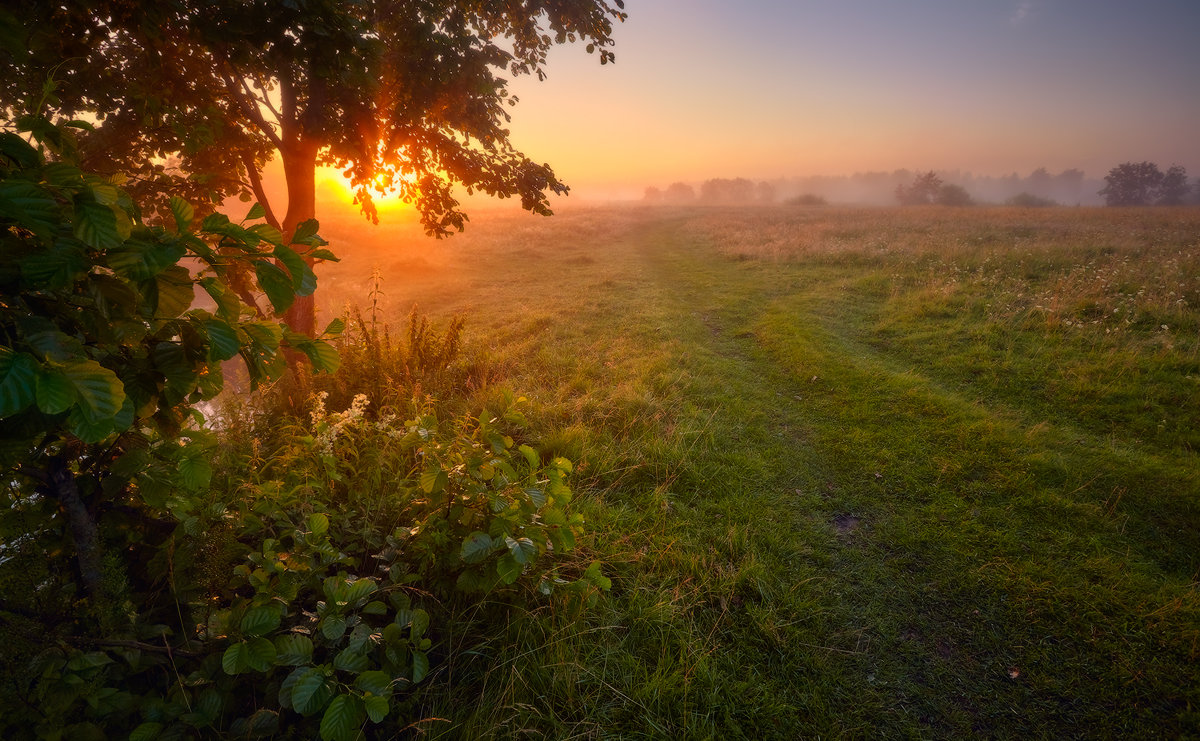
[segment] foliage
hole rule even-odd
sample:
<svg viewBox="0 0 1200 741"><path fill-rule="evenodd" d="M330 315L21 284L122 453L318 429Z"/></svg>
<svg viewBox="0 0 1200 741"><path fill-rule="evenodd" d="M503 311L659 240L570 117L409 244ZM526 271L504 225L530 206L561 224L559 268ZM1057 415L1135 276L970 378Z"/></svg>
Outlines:
<svg viewBox="0 0 1200 741"><path fill-rule="evenodd" d="M289 245L272 226L252 222L263 214L256 206L239 225L216 213L198 220L189 202L171 199L172 227L148 226L118 178L102 178L79 168L74 132L89 126L79 121L56 126L43 118L25 115L16 124L30 139L11 131L0 132L0 364L0 463L7 475L0 525L5 613L22 618L22 643L30 647L77 646L161 636L146 626L168 606L146 597L164 588L163 555L172 522L207 487L214 472L209 459L215 441L195 405L214 398L223 387L222 362L239 357L257 384L282 371L284 350L307 356L317 370L335 371L338 357L328 342L292 332L287 326L260 320L229 282L237 264L278 311L316 287L309 260L331 258L313 223L304 225ZM63 660L45 671L62 677L86 675L109 661L62 648L53 652ZM57 713L61 686L43 709ZM190 308L196 295L203 295L210 308Z"/></svg>
<svg viewBox="0 0 1200 741"><path fill-rule="evenodd" d="M287 233L305 219L294 203L311 210L313 166L318 162L339 167L352 179L365 212L373 218L372 193L395 190L417 204L428 231L441 235L463 227L464 217L450 191L453 183L501 197L519 196L525 209L548 213L546 191L565 192L549 167L529 160L509 143L506 108L516 102L506 90L505 73L543 76L548 51L552 45L580 41L605 64L613 61L612 23L624 19L622 0L537 0L520 5L437 0L416 5L396 1L295 3L125 2L118 0L61 3L36 0L5 8L4 25L13 29L0 55L0 108L20 107L51 75L64 83L48 104L60 116L94 115L102 121L88 142L89 152L114 171L133 168L160 179L168 174L141 166L157 153L176 153L182 176L216 198L252 188L274 226ZM257 179L269 154L278 151L288 175L289 213L276 220Z"/></svg>
<svg viewBox="0 0 1200 741"><path fill-rule="evenodd" d="M362 395L345 412L327 413L320 395L306 427L249 412L225 418L214 432L196 407L222 390L222 362L240 356L253 383L261 385L282 371L284 350L306 355L318 370L335 371L339 359L331 344L259 318L230 285L231 277L249 274L275 310L316 287L309 260L332 258L312 223L301 225L288 246L256 205L239 225L217 212L199 220L186 200L172 198L173 227L147 226L131 197L114 182L80 170L70 129L31 116L20 121L38 147L13 132L0 133L0 333L0 459L8 476L0 522L0 736L49 738L157 738L262 737L281 731L339 741L403 712L405 691L437 668L439 606L470 595L540 600L555 592L584 603L609 584L597 565L563 564L584 524L570 509L569 460L542 456L513 437L525 421L516 398L486 416L461 417L443 426L429 409L404 421L390 412L368 420ZM413 318L411 363L425 375L456 353L460 323L443 337ZM326 330L329 340L345 328L339 319ZM197 294L212 308L190 307Z"/></svg>
<svg viewBox="0 0 1200 741"><path fill-rule="evenodd" d="M1152 162L1143 161L1139 163L1127 162L1113 168L1105 177L1106 186L1098 193L1104 197L1108 206L1181 205L1185 203L1191 189L1184 167L1174 165L1164 173Z"/></svg>
<svg viewBox="0 0 1200 741"><path fill-rule="evenodd" d="M961 186L954 184L942 184L938 190L936 200L939 205L952 206L966 206L973 205L974 202L969 193Z"/></svg>
<svg viewBox="0 0 1200 741"><path fill-rule="evenodd" d="M709 203L726 204L769 203L774 202L775 194L773 186L765 182L755 183L745 178L730 179L726 178L713 178L702 183L700 190L700 199Z"/></svg>
<svg viewBox="0 0 1200 741"><path fill-rule="evenodd" d="M943 185L941 178L933 170L917 175L910 185L901 184L896 187L895 195L901 205L922 205L934 203L937 199Z"/></svg>

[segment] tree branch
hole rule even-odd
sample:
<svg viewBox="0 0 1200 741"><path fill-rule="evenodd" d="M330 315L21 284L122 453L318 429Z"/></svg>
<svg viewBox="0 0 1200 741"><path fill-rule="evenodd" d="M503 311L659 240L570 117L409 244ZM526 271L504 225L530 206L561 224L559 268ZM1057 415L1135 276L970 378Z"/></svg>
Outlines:
<svg viewBox="0 0 1200 741"><path fill-rule="evenodd" d="M270 204L265 192L260 175L251 157L246 153L241 153L242 163L246 168L252 191L265 212L265 217L268 223L275 228L282 230L281 225Z"/></svg>
<svg viewBox="0 0 1200 741"><path fill-rule="evenodd" d="M237 71L233 64L226 59L220 58L218 62L218 73L222 80L227 91L247 118L269 139L276 148L283 147L283 141L275 130L263 117L258 107L260 100L248 87L243 78L240 86L234 79Z"/></svg>

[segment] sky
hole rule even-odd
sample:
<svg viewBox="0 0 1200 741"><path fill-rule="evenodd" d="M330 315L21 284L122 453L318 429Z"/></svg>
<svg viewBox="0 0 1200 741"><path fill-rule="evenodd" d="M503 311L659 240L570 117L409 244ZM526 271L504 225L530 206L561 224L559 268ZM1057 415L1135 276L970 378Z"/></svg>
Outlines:
<svg viewBox="0 0 1200 741"><path fill-rule="evenodd" d="M1150 160L1164 168L1177 163L1200 176L1200 55L1194 41L1200 30L1200 0L627 0L628 20L614 29L616 64L602 66L579 45L556 48L549 57L547 81L519 77L509 88L521 99L513 112L512 141L533 160L547 162L583 199L640 195L644 188L725 176L760 179L908 169L960 170L980 175L1026 174L1041 166L1053 173L1075 167L1096 178L1121 162Z"/></svg>

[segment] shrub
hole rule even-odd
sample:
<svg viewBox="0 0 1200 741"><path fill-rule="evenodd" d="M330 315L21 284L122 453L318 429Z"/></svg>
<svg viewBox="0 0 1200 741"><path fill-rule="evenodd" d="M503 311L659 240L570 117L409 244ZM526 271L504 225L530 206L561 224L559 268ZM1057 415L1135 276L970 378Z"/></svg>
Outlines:
<svg viewBox="0 0 1200 741"><path fill-rule="evenodd" d="M0 736L47 738L270 736L284 726L299 738L348 739L399 711L404 689L426 677L438 635L431 604L482 591L528 595L588 593L608 585L597 565L560 567L553 564L572 549L583 520L568 513L570 461L542 458L515 438L523 419L518 398L494 413L442 422L432 413L367 417L365 395L337 414L315 406L306 422L257 416L251 407L226 417L219 432L207 428L196 406L222 390L221 362L240 356L256 385L282 372L284 349L309 358L318 370L333 370L339 360L331 345L259 316L254 288L279 312L316 283L305 257L330 259L312 221L287 246L254 207L240 225L216 213L196 224L189 204L171 198L172 226L148 226L118 183L82 172L74 163L71 132L40 119L24 119L37 148L12 131L0 133L0 309L0 460L7 474L0 514ZM416 367L428 370L454 354L456 343L418 323L413 335L422 349ZM213 308L190 307L200 289ZM340 319L330 325L328 339L345 327Z"/></svg>
<svg viewBox="0 0 1200 741"><path fill-rule="evenodd" d="M938 190L936 199L936 203L947 206L968 206L973 205L974 201L966 190L961 186L954 184L942 184Z"/></svg>

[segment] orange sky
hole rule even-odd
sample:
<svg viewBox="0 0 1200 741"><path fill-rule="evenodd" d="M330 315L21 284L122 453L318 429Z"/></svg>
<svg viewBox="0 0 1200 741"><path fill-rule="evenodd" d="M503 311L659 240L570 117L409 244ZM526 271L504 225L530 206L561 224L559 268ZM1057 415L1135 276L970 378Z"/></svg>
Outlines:
<svg viewBox="0 0 1200 741"><path fill-rule="evenodd" d="M533 159L550 162L577 193L638 192L645 186L741 175L755 179L905 168L973 171L985 175L1078 168L1097 178L1122 161L1150 159L1165 167L1178 162L1199 176L1200 60L1189 39L1200 26L1200 3L1191 0L1014 2L966 3L954 0L897 3L890 0L811 0L802 4L769 0L659 0L629 4L630 20L616 30L617 64L602 67L576 47L553 51L546 82L522 78L512 87L522 101L514 111L513 140Z"/></svg>
<svg viewBox="0 0 1200 741"><path fill-rule="evenodd" d="M630 0L628 21L615 29L617 64L604 66L578 46L552 50L547 81L521 77L510 86L521 102L513 109L512 142L535 161L550 163L578 199L639 198L644 188L721 177L773 178L908 169L960 170L986 176L1077 168L1098 179L1120 162L1150 160L1164 167L1179 163L1200 176L1200 59L1191 38L1200 26L1200 3L1195 0L1002 0L969 4L956 0L810 0L800 3L777 0ZM322 196L342 193L331 170Z"/></svg>

